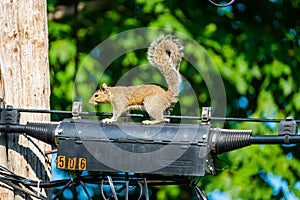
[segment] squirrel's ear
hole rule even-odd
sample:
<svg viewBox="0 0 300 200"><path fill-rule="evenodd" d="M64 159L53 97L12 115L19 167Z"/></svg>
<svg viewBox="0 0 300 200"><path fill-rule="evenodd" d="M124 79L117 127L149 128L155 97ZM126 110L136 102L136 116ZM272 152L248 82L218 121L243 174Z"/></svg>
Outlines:
<svg viewBox="0 0 300 200"><path fill-rule="evenodd" d="M107 88L107 87L106 83L103 83L100 87L101 90L106 90Z"/></svg>

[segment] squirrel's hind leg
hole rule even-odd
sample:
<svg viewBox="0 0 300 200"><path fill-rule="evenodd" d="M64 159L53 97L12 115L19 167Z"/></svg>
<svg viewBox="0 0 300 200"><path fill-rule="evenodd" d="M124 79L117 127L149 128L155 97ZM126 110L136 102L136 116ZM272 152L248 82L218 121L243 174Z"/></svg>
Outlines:
<svg viewBox="0 0 300 200"><path fill-rule="evenodd" d="M144 101L144 107L145 109L152 118L154 118L154 120L146 120L142 121L142 124L147 125L155 124L163 122L170 122L170 119L164 118L163 114L165 110L169 107L170 107L170 103L169 103L168 99L164 98L164 96L162 95L155 95L153 96L148 96Z"/></svg>

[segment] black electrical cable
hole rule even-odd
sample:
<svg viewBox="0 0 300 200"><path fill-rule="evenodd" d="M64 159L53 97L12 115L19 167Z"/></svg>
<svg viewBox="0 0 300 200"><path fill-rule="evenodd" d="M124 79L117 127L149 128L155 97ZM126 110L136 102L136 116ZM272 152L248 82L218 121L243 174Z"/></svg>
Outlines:
<svg viewBox="0 0 300 200"><path fill-rule="evenodd" d="M208 200L208 199L204 191L196 185L193 186L193 187L196 193L198 199L203 200Z"/></svg>
<svg viewBox="0 0 300 200"><path fill-rule="evenodd" d="M51 145L56 145L55 136L55 130L57 126L57 124L43 123L27 123L26 125L8 124L0 124L0 132L7 133L25 133L35 138Z"/></svg>
<svg viewBox="0 0 300 200"><path fill-rule="evenodd" d="M243 122L260 122L265 123L269 122L274 123L278 123L282 121L285 121L285 119L273 119L253 118L244 118L224 117L210 117L211 122L212 121L223 121L230 122L228 121ZM19 112L42 113L51 114L59 114L72 115L72 111L52 110L32 109L25 109L17 108L13 110L17 110ZM198 116L181 116L171 115L167 115L164 117L172 119L189 120L202 120L202 117ZM108 117L113 115L110 113L96 112L80 112L79 115L86 116L93 116ZM127 117L138 118L149 118L149 115L145 114L146 115L140 114L129 114L125 116ZM300 120L293 120L297 123L300 123ZM6 110L3 107L0 111Z"/></svg>
<svg viewBox="0 0 300 200"><path fill-rule="evenodd" d="M31 113L35 113L50 114L67 115L72 115L72 111L55 110L37 109L29 109L15 108L13 109L19 111L17 112ZM112 114L111 113L93 112L80 112L80 115L97 116L112 116ZM5 108L1 108L0 111L5 110Z"/></svg>
<svg viewBox="0 0 300 200"><path fill-rule="evenodd" d="M300 135L295 135L291 136L287 135L281 136L263 135L259 136L255 135L256 136L250 136L249 142L251 143L249 144L293 144L300 143Z"/></svg>
<svg viewBox="0 0 300 200"><path fill-rule="evenodd" d="M89 194L88 190L86 186L82 180L79 181L79 182L84 191L88 198L88 200L92 200L91 196Z"/></svg>
<svg viewBox="0 0 300 200"><path fill-rule="evenodd" d="M250 145L250 139L252 132L252 130L237 130L221 129L215 128L211 133L209 137L210 137L209 141L210 141L213 153L220 154L244 147Z"/></svg>
<svg viewBox="0 0 300 200"><path fill-rule="evenodd" d="M3 180L0 176L0 182L2 182L6 184L7 185L8 185L16 190L26 194L30 196L37 197L35 198L46 200L47 198L43 195L39 194L38 196L37 193L39 193L30 188L26 187L26 184L25 187L30 190L30 192L21 187L21 185L20 184L16 184L12 181L8 181L4 179ZM33 193L30 193L31 192Z"/></svg>
<svg viewBox="0 0 300 200"><path fill-rule="evenodd" d="M59 198L62 194L73 182L73 180L69 180L64 186L53 198L53 200L55 200Z"/></svg>
<svg viewBox="0 0 300 200"><path fill-rule="evenodd" d="M225 121L230 122L228 121L243 122L260 122L265 123L269 122L274 123L278 123L282 121L285 121L285 119L271 119L255 118L239 118L223 117L225 118L221 117L211 117L211 121ZM293 120L297 122L295 123L300 123L300 120Z"/></svg>

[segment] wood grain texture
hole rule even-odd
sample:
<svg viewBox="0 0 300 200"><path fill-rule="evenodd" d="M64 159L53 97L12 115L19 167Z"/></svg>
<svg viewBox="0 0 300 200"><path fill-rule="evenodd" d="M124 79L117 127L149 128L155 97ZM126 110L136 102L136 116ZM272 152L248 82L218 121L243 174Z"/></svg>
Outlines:
<svg viewBox="0 0 300 200"><path fill-rule="evenodd" d="M47 23L46 0L0 0L0 98L3 99L3 106L11 105L15 108L25 108L50 109L50 85L48 55L48 32ZM6 167L17 174L35 180L49 180L51 177L51 165L50 158L44 155L44 150L51 150L50 146L26 136L17 134L0 134L0 164ZM28 197L13 190L8 189L0 181L0 199L28 199ZM20 119L23 124L29 121L35 122L40 121L50 121L50 116L46 114L38 114L22 113Z"/></svg>

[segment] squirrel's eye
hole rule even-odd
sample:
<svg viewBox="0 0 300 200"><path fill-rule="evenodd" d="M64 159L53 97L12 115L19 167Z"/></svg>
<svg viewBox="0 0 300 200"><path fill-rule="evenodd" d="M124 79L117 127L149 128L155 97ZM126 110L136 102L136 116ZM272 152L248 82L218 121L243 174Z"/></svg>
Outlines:
<svg viewBox="0 0 300 200"><path fill-rule="evenodd" d="M94 97L97 98L100 96L97 94L95 94Z"/></svg>

